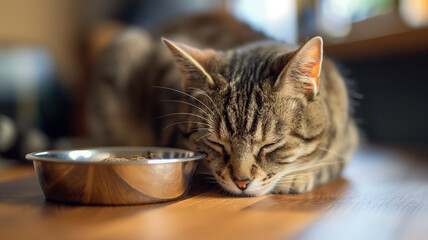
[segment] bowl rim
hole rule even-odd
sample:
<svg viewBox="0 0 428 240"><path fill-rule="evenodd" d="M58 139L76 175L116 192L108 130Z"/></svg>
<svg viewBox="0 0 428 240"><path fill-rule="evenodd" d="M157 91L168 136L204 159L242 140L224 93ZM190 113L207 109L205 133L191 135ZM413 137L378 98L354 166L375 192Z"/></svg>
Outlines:
<svg viewBox="0 0 428 240"><path fill-rule="evenodd" d="M132 164L130 165L141 164L158 164L175 163L193 161L199 160L205 158L207 155L201 152L196 152L184 149L176 148L161 147L139 146L106 146L104 147L83 148L79 149L57 150L51 150L39 152L34 152L26 154L25 158L30 161L34 161L51 162L58 163L81 164L111 165L125 165ZM40 156L38 155L44 155L44 156L55 153L67 153L74 152L77 151L125 151L171 151L187 153L193 153L193 156L182 158L170 158L154 159L133 161L121 162L100 162L90 161L74 160L55 158L51 158Z"/></svg>

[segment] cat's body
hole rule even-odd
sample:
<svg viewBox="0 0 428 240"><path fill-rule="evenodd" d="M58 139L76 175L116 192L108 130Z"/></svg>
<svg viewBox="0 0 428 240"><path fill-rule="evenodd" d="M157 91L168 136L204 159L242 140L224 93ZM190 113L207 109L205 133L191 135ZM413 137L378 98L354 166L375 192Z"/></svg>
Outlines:
<svg viewBox="0 0 428 240"><path fill-rule="evenodd" d="M332 62L322 57L322 39L314 38L299 49L268 40L262 40L263 36L227 16L214 14L192 19L184 20L150 36L140 30L129 30L116 38L105 52L100 62L94 89L92 128L99 139L103 139L105 144L134 145L160 145L182 147L209 154L202 164L224 189L234 194L259 195L271 192L286 193L307 191L338 176L355 148L358 140L357 130L350 115L347 91L343 80ZM160 35L203 49L212 48L223 51L201 50L164 39L164 45L157 39Z"/></svg>

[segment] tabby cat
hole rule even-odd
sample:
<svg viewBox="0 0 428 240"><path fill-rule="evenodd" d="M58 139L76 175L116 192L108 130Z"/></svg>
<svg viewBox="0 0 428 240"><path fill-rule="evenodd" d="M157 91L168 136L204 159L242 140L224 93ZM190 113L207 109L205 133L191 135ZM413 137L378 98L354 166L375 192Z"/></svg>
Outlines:
<svg viewBox="0 0 428 240"><path fill-rule="evenodd" d="M156 145L180 147L208 154L200 165L200 171L210 174L226 192L236 195L256 196L271 193L303 193L338 176L349 159L358 142L358 133L350 112L349 102L344 80L332 62L323 56L323 42L321 37L314 37L298 48L270 40L227 15L215 13L191 17L171 24L154 33L148 33L141 29L129 28L117 36L100 56L96 71L91 112L91 127L96 137L104 144L131 145Z"/></svg>

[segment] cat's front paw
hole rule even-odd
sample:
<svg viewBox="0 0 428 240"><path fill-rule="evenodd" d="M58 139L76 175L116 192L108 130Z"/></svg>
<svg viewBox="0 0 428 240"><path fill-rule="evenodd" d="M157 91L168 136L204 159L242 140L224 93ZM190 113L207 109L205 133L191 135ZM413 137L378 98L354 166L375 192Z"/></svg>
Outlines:
<svg viewBox="0 0 428 240"><path fill-rule="evenodd" d="M316 177L314 173L312 172L301 172L297 173L284 176L277 184L275 188L274 189L275 192L283 194L304 193L312 190L316 185Z"/></svg>

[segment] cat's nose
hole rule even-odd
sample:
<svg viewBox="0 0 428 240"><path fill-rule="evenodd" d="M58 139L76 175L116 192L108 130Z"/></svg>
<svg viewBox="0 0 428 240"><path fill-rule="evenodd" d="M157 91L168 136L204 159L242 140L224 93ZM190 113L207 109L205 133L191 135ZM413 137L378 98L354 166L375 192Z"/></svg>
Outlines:
<svg viewBox="0 0 428 240"><path fill-rule="evenodd" d="M253 181L250 179L239 180L235 178L234 177L233 181L237 186L239 189L244 190L248 187L247 186Z"/></svg>

